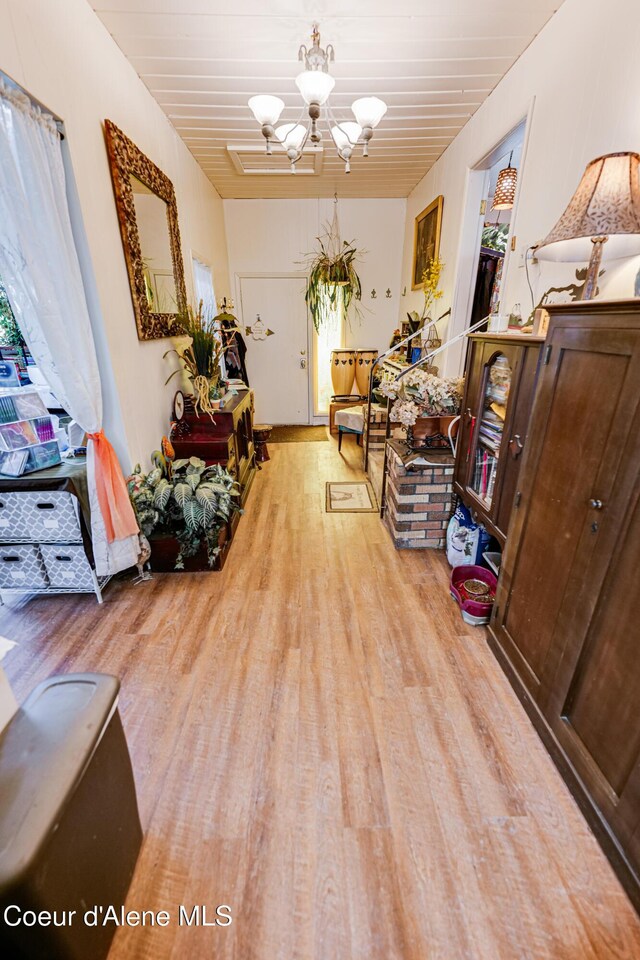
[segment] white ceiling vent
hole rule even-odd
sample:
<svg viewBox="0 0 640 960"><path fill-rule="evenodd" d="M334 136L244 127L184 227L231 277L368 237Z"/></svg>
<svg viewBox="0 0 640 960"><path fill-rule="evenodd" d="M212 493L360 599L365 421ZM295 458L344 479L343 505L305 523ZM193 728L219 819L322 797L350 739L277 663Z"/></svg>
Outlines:
<svg viewBox="0 0 640 960"><path fill-rule="evenodd" d="M277 144L273 144L273 151L271 155L266 154L264 143L254 144L227 145L227 150L237 173L244 175L285 175L292 176L290 162L286 154ZM323 154L322 146L314 149L307 149L303 155L296 163L296 176L305 175L318 175L322 172Z"/></svg>

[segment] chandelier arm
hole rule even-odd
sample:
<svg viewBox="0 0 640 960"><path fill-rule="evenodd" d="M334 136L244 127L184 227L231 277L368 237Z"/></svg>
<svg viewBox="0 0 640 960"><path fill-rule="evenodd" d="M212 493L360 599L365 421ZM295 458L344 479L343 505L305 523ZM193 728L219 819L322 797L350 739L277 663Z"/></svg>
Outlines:
<svg viewBox="0 0 640 960"><path fill-rule="evenodd" d="M343 128L342 124L349 121L337 121L334 114L329 100L328 99L325 105L327 108L327 112L332 124L338 126L345 136L352 147L356 147L360 143L360 139L352 141L347 133Z"/></svg>
<svg viewBox="0 0 640 960"><path fill-rule="evenodd" d="M290 162L293 169L295 165L302 157L305 146L308 140L311 126L311 120L307 121L307 126L305 136L298 149L296 156L292 160L290 157Z"/></svg>

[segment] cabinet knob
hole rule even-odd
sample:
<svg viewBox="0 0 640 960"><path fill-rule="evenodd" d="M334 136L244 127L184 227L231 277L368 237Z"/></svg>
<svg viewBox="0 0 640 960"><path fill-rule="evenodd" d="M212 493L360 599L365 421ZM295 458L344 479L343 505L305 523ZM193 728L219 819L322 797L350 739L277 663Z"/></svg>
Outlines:
<svg viewBox="0 0 640 960"><path fill-rule="evenodd" d="M593 498L589 500L589 505L592 509L599 510L603 509L604 503L599 499Z"/></svg>

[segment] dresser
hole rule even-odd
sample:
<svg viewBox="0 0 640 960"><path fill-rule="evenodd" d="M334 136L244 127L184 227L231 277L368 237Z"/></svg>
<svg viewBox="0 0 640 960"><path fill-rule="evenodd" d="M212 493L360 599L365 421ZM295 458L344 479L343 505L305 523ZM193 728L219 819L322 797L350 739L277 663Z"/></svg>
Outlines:
<svg viewBox="0 0 640 960"><path fill-rule="evenodd" d="M510 523L489 634L490 645L635 904L640 909L640 632L638 611L640 556L640 301L623 302L589 302L550 307L551 319Z"/></svg>
<svg viewBox="0 0 640 960"><path fill-rule="evenodd" d="M465 389L458 437L454 478L454 491L503 546L505 541L523 453L526 444L534 392L539 369L544 338L518 334L470 334L465 369Z"/></svg>
<svg viewBox="0 0 640 960"><path fill-rule="evenodd" d="M254 400L252 391L243 391L229 398L223 409L215 410L211 416L205 413L196 414L190 399L186 398L184 416L172 427L171 438L177 459L198 456L209 465L216 463L224 465L240 486L240 505L244 507L256 470L253 425ZM239 519L236 512L234 523Z"/></svg>

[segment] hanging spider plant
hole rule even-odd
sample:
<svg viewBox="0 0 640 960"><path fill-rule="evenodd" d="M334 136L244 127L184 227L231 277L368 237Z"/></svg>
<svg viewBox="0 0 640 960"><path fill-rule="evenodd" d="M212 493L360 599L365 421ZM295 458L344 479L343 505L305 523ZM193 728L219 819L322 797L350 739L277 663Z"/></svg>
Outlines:
<svg viewBox="0 0 640 960"><path fill-rule="evenodd" d="M353 301L360 301L362 296L361 283L354 265L360 254L353 242L343 241L342 246L337 253L332 253L330 239L326 244L322 237L317 237L321 252L310 255L309 272L305 297L316 331L320 330L321 326L330 324L336 313L336 309L341 306L346 317Z"/></svg>

